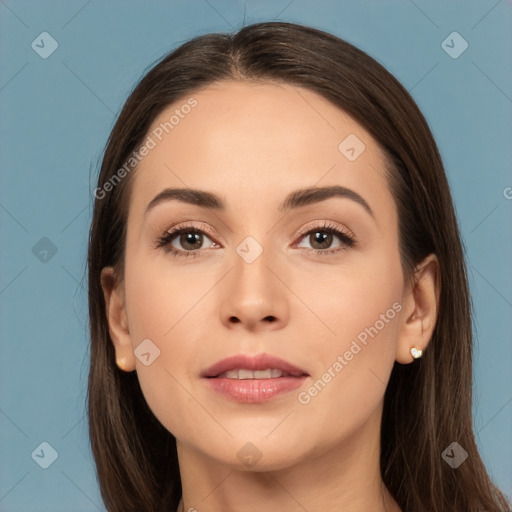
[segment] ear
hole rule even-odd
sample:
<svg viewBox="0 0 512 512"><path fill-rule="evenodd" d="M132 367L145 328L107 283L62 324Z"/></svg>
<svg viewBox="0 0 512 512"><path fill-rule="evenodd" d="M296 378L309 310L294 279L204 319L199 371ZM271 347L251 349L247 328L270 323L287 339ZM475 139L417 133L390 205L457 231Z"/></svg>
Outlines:
<svg viewBox="0 0 512 512"><path fill-rule="evenodd" d="M117 366L127 372L135 370L135 359L129 331L125 304L123 287L118 283L114 273L113 267L104 267L101 273L101 284L104 296L106 308L106 315L109 327L109 333L115 349Z"/></svg>
<svg viewBox="0 0 512 512"><path fill-rule="evenodd" d="M416 268L411 285L407 287L403 300L404 310L397 345L396 361L402 364L407 364L414 361L409 349L414 348L424 351L430 341L435 327L438 314L440 290L440 271L438 259L434 254L429 254Z"/></svg>

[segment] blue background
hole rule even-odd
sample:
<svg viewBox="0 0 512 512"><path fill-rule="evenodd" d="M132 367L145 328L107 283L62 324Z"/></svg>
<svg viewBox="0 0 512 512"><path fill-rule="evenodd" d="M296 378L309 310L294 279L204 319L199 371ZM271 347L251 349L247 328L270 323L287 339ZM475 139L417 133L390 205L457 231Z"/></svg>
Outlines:
<svg viewBox="0 0 512 512"><path fill-rule="evenodd" d="M512 123L512 5L508 0L451 1L310 1L300 0L230 1L225 0L119 1L0 1L0 215L1 231L0 306L1 334L0 388L0 510L5 512L38 511L103 511L89 448L84 410L88 364L87 304L84 283L86 246L96 174L101 153L116 116L133 85L149 65L188 38L210 32L228 32L257 21L284 20L310 25L336 34L368 52L390 70L412 94L425 115L438 142L452 189L467 253L475 313L474 419L478 445L491 475L504 492L512 497L512 328L512 188ZM442 49L441 42L455 30L469 43L467 50L454 60ZM47 469L42 469L30 455L44 441L58 451L58 459ZM57 41L58 49L45 60L30 45L44 31ZM32 248L39 242L47 254Z"/></svg>

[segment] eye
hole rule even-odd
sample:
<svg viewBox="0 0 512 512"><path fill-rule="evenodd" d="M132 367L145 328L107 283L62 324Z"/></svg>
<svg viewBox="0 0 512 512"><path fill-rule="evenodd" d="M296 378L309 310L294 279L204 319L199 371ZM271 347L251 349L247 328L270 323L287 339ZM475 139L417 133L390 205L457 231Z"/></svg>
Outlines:
<svg viewBox="0 0 512 512"><path fill-rule="evenodd" d="M207 247L212 248L220 247L220 245L213 241L206 233L207 229L200 229L196 226L190 225L173 228L162 235L164 236L159 237L156 244L157 248L162 248L167 252L172 254L176 257L195 257L200 255L200 250L205 248L203 244L208 241ZM311 248L315 254L325 255L340 252L356 246L355 238L349 230L345 231L333 224L325 221L324 223L301 233L301 243L308 240L311 245ZM333 242L336 242L337 238L338 244L332 248ZM297 244L296 247L304 247L303 245Z"/></svg>
<svg viewBox="0 0 512 512"><path fill-rule="evenodd" d="M210 241L209 247L211 248L220 246L214 242L206 235L205 231L194 226L182 226L166 232L163 236L158 239L157 244L157 248L163 248L168 252L172 253L175 257L179 256L192 257L197 256L199 250L204 248L203 246L205 239Z"/></svg>
<svg viewBox="0 0 512 512"><path fill-rule="evenodd" d="M315 254L330 254L339 252L355 246L356 242L354 236L350 233L342 230L332 223L325 222L325 223L307 231L301 234L301 240L309 242ZM332 245L336 240L337 238L339 242L333 249ZM297 247L303 247L305 246L297 245Z"/></svg>

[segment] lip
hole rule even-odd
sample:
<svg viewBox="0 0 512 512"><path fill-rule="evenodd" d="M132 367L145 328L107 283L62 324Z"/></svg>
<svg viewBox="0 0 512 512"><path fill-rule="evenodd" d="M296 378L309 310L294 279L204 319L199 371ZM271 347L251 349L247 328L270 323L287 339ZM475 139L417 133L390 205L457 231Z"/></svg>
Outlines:
<svg viewBox="0 0 512 512"><path fill-rule="evenodd" d="M201 374L202 380L210 389L235 402L248 403L257 403L266 402L280 395L291 391L301 386L309 374L300 368L280 358L266 354L260 354L252 356L241 354L221 360L205 370ZM218 376L225 372L239 368L248 369L253 371L270 369L278 369L291 375L276 378L254 379L234 379Z"/></svg>
<svg viewBox="0 0 512 512"><path fill-rule="evenodd" d="M263 353L255 355L238 354L219 361L201 373L201 377L208 378L216 377L227 371L233 370L239 368L248 369L253 371L264 370L269 368L278 369L297 377L309 374L306 371L278 357Z"/></svg>

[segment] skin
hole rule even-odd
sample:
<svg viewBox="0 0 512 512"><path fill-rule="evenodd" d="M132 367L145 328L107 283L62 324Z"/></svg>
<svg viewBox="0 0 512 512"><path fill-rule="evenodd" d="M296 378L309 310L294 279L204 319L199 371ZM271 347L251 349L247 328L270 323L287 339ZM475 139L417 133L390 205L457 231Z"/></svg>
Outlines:
<svg viewBox="0 0 512 512"><path fill-rule="evenodd" d="M224 81L192 94L199 104L143 159L135 173L129 208L124 279L116 283L112 268L103 269L102 278L111 335L118 361L126 371L136 370L145 398L158 419L176 437L183 488L183 510L212 511L257 511L342 510L346 512L400 510L382 483L379 467L380 431L383 397L394 363L411 364L410 347L425 349L433 332L439 299L437 259L432 254L418 266L413 285L407 286L399 260L397 211L386 179L381 149L369 133L342 111L312 91L286 84ZM237 353L256 354L263 352L281 357L310 373L302 387L262 404L238 404L210 390L199 377L201 371L223 358ZM297 393L308 390L367 327L371 326L397 302L400 310L306 405L299 402ZM361 195L372 209L374 217L353 199L335 197L284 213L277 207L291 191L309 186L320 187L339 184ZM197 257L175 257L155 243L174 224L187 222L199 229L210 228L196 247ZM169 200L144 213L149 202L167 187L202 189L219 195L227 204L224 212ZM324 220L353 234L358 244L347 248L336 235L323 246L313 238ZM134 349L147 337L160 349L160 356L147 367L134 355ZM351 133L365 143L365 149L355 161L349 161L337 146ZM235 248L249 235L261 245L263 253L251 264L240 257ZM250 441L262 456L253 467L246 466L236 453ZM187 100L172 105L156 119L152 129L164 121ZM191 250L178 235L171 244L180 251ZM343 249L333 254L313 253L338 247ZM300 235L301 228L310 228L314 233Z"/></svg>

